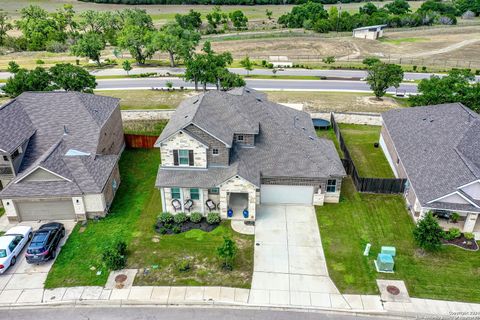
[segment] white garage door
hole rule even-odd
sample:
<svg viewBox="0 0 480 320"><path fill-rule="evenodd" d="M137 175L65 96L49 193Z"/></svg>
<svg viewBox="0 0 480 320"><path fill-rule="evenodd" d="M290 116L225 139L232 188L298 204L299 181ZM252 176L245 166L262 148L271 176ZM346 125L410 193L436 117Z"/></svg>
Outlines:
<svg viewBox="0 0 480 320"><path fill-rule="evenodd" d="M32 201L16 202L16 207L21 221L50 220L66 220L75 219L74 207L71 199L64 200L52 200L46 201L42 200L36 201Z"/></svg>
<svg viewBox="0 0 480 320"><path fill-rule="evenodd" d="M313 186L300 186L278 185L261 185L261 204L302 204L311 205L313 202L313 194L314 190Z"/></svg>

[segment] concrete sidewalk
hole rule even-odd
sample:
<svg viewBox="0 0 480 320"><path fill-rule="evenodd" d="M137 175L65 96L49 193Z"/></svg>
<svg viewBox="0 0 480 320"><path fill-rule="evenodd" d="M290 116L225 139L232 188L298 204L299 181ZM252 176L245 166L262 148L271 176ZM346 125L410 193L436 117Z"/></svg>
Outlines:
<svg viewBox="0 0 480 320"><path fill-rule="evenodd" d="M215 305L245 307L260 307L290 309L325 310L357 313L376 314L385 314L404 317L433 316L442 316L447 317L462 314L469 319L480 313L480 304L475 304L446 301L411 298L410 303L398 302L381 302L380 296L370 295L337 295L331 294L324 297L325 300L330 299L331 303L324 306L307 306L303 303L286 305L248 303L250 290L246 289L223 287L171 287L135 286L128 289L106 289L102 287L76 287L49 289L5 289L0 295L0 309L19 307L31 307L35 306L44 307L62 305L92 305L97 306L114 305L118 306L125 305L143 305L147 306L158 305ZM343 301L340 305L334 302Z"/></svg>

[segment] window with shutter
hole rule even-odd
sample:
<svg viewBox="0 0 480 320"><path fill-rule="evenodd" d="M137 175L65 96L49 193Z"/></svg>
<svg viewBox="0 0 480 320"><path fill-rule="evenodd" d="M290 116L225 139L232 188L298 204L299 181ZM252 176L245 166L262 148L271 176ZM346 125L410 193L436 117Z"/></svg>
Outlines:
<svg viewBox="0 0 480 320"><path fill-rule="evenodd" d="M193 150L189 150L189 164L190 166L194 166L194 161Z"/></svg>
<svg viewBox="0 0 480 320"><path fill-rule="evenodd" d="M179 157L178 150L173 150L174 164L176 166L180 165L179 164Z"/></svg>

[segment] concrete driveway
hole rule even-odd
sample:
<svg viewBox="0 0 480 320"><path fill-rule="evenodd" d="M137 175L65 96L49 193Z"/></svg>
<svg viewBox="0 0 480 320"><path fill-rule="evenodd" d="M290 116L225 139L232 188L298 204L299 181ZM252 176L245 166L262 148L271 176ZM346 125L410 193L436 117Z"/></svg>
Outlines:
<svg viewBox="0 0 480 320"><path fill-rule="evenodd" d="M257 217L255 229L255 239L254 270L251 293L249 302L255 304L292 305L309 306L332 306L332 298L343 300L338 290L329 278L316 217L313 206L273 205L271 206L261 206L257 211Z"/></svg>
<svg viewBox="0 0 480 320"><path fill-rule="evenodd" d="M23 290L36 290L43 289L46 278L54 262L54 259L45 263L37 265L28 264L26 261L25 254L27 244L21 254L17 259L17 263L8 269L4 274L0 275L0 303L5 299L9 299L9 296L22 293ZM56 257L65 243L72 230L75 225L75 221L68 221L58 221L64 224L66 231L66 236L62 239L58 248ZM40 221L38 222L22 222L17 225L26 225L31 226L35 232L42 224L49 222L47 221ZM7 227L13 227L13 225Z"/></svg>

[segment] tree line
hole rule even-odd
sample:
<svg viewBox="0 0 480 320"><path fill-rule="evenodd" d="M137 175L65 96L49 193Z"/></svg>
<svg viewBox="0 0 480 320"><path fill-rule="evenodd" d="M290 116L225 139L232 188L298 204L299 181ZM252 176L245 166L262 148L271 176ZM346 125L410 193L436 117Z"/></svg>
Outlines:
<svg viewBox="0 0 480 320"><path fill-rule="evenodd" d="M168 5L182 5L186 4L195 5L209 5L213 4L220 5L273 5L300 4L307 2L307 0L215 0L213 3L212 0L79 0L85 2L89 2L113 4L144 5L151 5L155 4ZM339 2L338 0L315 0L315 2L326 4L335 4ZM370 0L341 0L342 3L346 3L365 2Z"/></svg>
<svg viewBox="0 0 480 320"><path fill-rule="evenodd" d="M452 3L444 2L437 0L429 0L423 3L416 12L412 12L409 3L405 0L395 0L380 8L370 2L360 7L357 13L352 14L347 11L341 11L336 7L331 7L328 12L321 3L310 1L292 8L291 12L283 15L278 19L278 23L285 27L294 28L303 28L313 30L317 32L324 33L331 31L351 31L355 28L372 25L379 25L384 24L391 28L406 27L414 27L438 24L451 25L457 23L457 16L461 15L469 10L475 15L480 14L480 0L459 0Z"/></svg>

